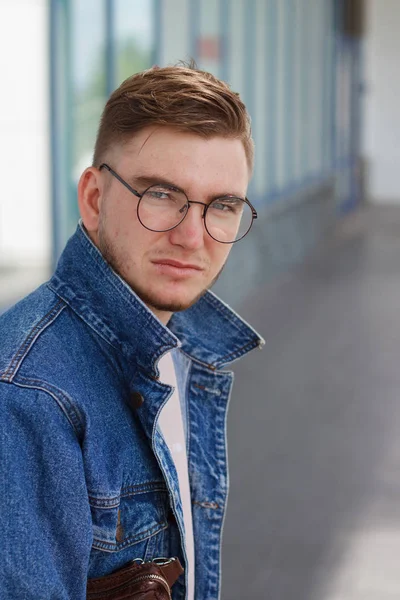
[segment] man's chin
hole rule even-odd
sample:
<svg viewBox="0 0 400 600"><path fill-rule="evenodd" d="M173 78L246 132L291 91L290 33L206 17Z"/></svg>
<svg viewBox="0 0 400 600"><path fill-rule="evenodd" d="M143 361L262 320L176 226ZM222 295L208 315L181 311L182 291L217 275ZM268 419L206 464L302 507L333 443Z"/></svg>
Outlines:
<svg viewBox="0 0 400 600"><path fill-rule="evenodd" d="M175 293L168 297L167 291L165 289L158 292L152 292L142 289L138 286L130 285L133 290L150 309L156 312L174 313L183 311L188 309L196 303L215 283L222 272L223 266L207 287L203 288L200 292L190 295L186 289L181 295L175 289Z"/></svg>
<svg viewBox="0 0 400 600"><path fill-rule="evenodd" d="M195 296L191 298L183 300L184 299L171 299L163 298L159 296L140 292L141 291L135 290L134 291L150 309L159 312L174 313L183 311L188 309L192 306L207 292L207 287Z"/></svg>

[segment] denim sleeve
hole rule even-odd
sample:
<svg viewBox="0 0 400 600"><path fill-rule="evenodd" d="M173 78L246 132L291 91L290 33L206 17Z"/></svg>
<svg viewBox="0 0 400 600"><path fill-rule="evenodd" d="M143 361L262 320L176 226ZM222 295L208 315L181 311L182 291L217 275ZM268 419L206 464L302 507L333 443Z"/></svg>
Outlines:
<svg viewBox="0 0 400 600"><path fill-rule="evenodd" d="M0 453L1 461L0 520L1 556L0 599L31 600L35 599L82 600L86 597L86 584L89 556L92 543L92 527L80 445L73 428L53 398L45 392L18 387L13 384L0 383Z"/></svg>

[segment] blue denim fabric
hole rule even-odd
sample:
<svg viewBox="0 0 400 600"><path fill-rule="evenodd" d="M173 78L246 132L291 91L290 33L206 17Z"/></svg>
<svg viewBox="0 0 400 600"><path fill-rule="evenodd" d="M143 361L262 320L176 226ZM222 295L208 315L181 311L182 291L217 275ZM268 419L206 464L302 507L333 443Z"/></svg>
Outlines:
<svg viewBox="0 0 400 600"><path fill-rule="evenodd" d="M157 427L158 416L172 389L158 381L157 359L174 347L179 380L186 389L185 425L188 437L188 459L193 509L196 562L196 600L215 600L219 597L221 535L228 490L226 443L226 413L233 375L221 369L264 341L210 291L189 310L173 315L168 327L163 326L124 282L107 264L80 226L65 248L53 278L0 317L0 429L1 455L0 532L2 553L0 587L0 599L84 600L87 577L103 576L134 558L151 559L155 557L177 555L185 562L183 514L176 473L171 456ZM185 599L185 581L183 576L174 588L173 600ZM138 393L144 400L140 407L137 402Z"/></svg>

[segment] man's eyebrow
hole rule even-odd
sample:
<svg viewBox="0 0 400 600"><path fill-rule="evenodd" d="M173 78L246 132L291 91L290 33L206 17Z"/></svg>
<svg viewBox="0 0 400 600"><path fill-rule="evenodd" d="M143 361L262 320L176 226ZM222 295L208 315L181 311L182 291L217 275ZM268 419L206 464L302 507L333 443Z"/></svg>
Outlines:
<svg viewBox="0 0 400 600"><path fill-rule="evenodd" d="M184 191L173 182L163 177L156 175L141 175L135 176L131 179L133 187L137 186L141 186L145 189L155 184L159 184L166 185L180 191Z"/></svg>
<svg viewBox="0 0 400 600"><path fill-rule="evenodd" d="M174 182L162 176L154 175L140 175L132 177L131 182L132 187L143 187L142 191L153 185L158 184L165 185L175 189L175 190L180 191L186 193L186 191ZM217 199L223 198L236 197L241 199L245 199L245 196L235 192L231 191L227 191L216 194L213 194L206 199L210 202Z"/></svg>

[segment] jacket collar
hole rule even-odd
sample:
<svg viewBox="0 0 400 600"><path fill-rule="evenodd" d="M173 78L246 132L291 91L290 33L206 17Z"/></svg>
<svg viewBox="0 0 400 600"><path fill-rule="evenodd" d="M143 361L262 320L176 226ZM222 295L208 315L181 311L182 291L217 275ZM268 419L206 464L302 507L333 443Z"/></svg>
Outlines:
<svg viewBox="0 0 400 600"><path fill-rule="evenodd" d="M173 315L166 328L124 281L105 261L97 247L92 242L80 223L75 233L68 242L60 259L55 273L49 283L50 288L67 303L75 313L112 346L129 360L135 360L149 375L158 377L157 361L169 349L180 347L194 360L216 369L232 362L255 347L262 347L264 341L253 329L225 304L209 291L191 308Z"/></svg>

